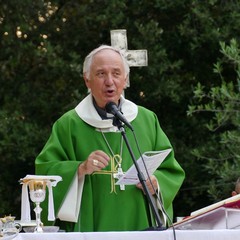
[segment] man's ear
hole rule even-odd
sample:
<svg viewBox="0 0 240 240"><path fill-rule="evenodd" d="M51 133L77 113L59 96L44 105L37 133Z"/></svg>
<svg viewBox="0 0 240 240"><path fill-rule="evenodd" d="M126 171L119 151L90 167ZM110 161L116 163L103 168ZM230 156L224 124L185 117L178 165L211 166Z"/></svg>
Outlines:
<svg viewBox="0 0 240 240"><path fill-rule="evenodd" d="M86 84L87 88L90 88L89 80L90 81L87 77L85 72L83 75L83 77L85 82L85 86Z"/></svg>
<svg viewBox="0 0 240 240"><path fill-rule="evenodd" d="M129 81L129 75L127 75L125 79L124 89L126 89L128 85Z"/></svg>

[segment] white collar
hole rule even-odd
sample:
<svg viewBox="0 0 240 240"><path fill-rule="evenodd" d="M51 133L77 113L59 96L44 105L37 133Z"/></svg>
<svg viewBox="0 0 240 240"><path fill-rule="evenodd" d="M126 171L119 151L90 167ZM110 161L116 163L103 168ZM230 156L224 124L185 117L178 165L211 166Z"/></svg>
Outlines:
<svg viewBox="0 0 240 240"><path fill-rule="evenodd" d="M112 121L112 119L102 119L97 112L93 104L93 98L91 93L81 101L75 108L75 110L78 115L83 121L92 126L96 128L101 129L104 131L111 131L115 132L118 131L117 127L113 126ZM126 99L125 99L122 95L120 99L121 103L121 110L125 118L130 122L135 119L138 113L138 108L136 104Z"/></svg>

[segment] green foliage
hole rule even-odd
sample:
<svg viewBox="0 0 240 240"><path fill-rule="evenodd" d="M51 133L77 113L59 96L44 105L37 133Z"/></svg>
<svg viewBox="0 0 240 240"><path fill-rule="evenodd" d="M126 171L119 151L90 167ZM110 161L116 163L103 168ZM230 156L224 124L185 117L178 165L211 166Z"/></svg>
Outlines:
<svg viewBox="0 0 240 240"><path fill-rule="evenodd" d="M33 156L37 154L40 150L42 146L43 139L41 139L42 135L40 133L41 131L44 136L45 129L41 129L33 122L27 120L24 115L16 111L14 112L0 111L0 154L1 158L0 179L0 197L1 195L0 213L9 214L15 215L16 213L19 218L20 201L21 193L21 187L19 183L18 185L18 180L23 177L23 173L34 174L34 167Z"/></svg>
<svg viewBox="0 0 240 240"><path fill-rule="evenodd" d="M110 29L127 29L128 49L148 49L149 67L131 68L130 79L130 87L125 93L127 98L156 112L163 128L174 146L177 159L186 171L186 179L175 201L175 215L188 215L190 211L207 205L212 201L207 192L213 194L212 189L216 189L210 180L217 181L216 186L221 186L228 180L219 177L216 167L220 165L208 160L217 158L216 153L224 153L220 159L227 159L228 155L222 146L227 146L233 155L238 151L231 146L237 139L237 123L236 112L223 110L236 108L239 85L239 49L233 45L239 43L240 29L240 6L237 1L222 1L218 0L198 1L177 0L173 1L160 0L146 1L66 0L0 1L0 86L1 125L0 136L0 154L1 172L0 195L1 193L0 214L12 213L19 216L20 194L13 194L14 190L21 191L17 180L34 171L34 159L44 144L48 137L52 123L63 113L72 108L87 94L82 77L82 62L87 53L100 44L110 44ZM208 155L206 159L199 156L208 144ZM202 112L188 117L186 113L190 104L189 113ZM198 104L192 104L195 99L194 95L202 101ZM236 40L232 40L231 45L225 44L234 36ZM214 133L203 127L204 122L210 128ZM12 190L6 193L6 185ZM221 171L227 172L222 165ZM191 154L195 150L200 154ZM228 164L229 168L236 165Z"/></svg>
<svg viewBox="0 0 240 240"><path fill-rule="evenodd" d="M213 86L207 91L199 82L194 93L197 101L195 105L190 105L188 113L190 115L201 112L210 112L211 116L210 120L206 125L207 128L214 133L212 137L208 142L208 145L203 146L202 151L195 150L195 155L206 160L205 168L212 177L212 180L208 192L213 196L215 200L230 196L230 193L233 188L232 184L239 176L239 172L238 168L240 161L240 151L239 147L240 141L240 91L239 77L240 71L240 50L236 39L232 39L229 45L223 42L220 43L222 56L214 66L214 72L218 74L222 81L220 86ZM228 78L230 69L233 73L232 76L236 76L236 78L232 80ZM214 145L214 141L218 143L213 149L209 149L209 144ZM228 73L225 77L225 69L226 65L228 69Z"/></svg>

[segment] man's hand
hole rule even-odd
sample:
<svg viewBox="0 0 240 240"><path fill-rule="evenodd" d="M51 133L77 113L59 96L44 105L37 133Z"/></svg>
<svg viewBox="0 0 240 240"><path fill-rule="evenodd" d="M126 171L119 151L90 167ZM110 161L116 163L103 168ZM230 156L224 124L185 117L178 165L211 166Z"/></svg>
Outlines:
<svg viewBox="0 0 240 240"><path fill-rule="evenodd" d="M156 191L158 188L158 183L156 177L152 175L151 177L150 175L151 182L150 181L148 178L146 181L146 186L148 189L150 193L151 195L152 193L152 195L156 193ZM144 191L143 188L142 184L140 183L139 183L135 186L138 188L142 190L143 191ZM152 185L151 183L152 182Z"/></svg>
<svg viewBox="0 0 240 240"><path fill-rule="evenodd" d="M104 152L100 150L95 150L97 151L92 152L88 157L83 163L79 165L78 172L78 174L79 178L87 174L91 174L96 171L98 171L106 167L109 163L110 157Z"/></svg>

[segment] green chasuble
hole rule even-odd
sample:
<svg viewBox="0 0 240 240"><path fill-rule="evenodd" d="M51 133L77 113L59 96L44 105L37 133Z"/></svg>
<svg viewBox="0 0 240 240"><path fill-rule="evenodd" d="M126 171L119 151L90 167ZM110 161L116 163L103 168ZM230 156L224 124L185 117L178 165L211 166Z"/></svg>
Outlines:
<svg viewBox="0 0 240 240"><path fill-rule="evenodd" d="M44 148L36 159L36 174L41 175L59 175L63 179L53 190L55 211L57 216L59 210L65 198L71 184L76 175L79 164L86 160L90 153L96 150L102 150L112 157L112 153L121 155L122 159L121 165L124 172L133 164L132 159L119 131L102 132L88 124L80 118L75 109L68 112L55 122L53 126L51 135ZM114 184L115 180L112 175L113 170L117 166L113 161L107 167L100 172L85 176L79 215L77 222L72 222L61 220L57 220L55 224L60 225L61 229L68 231L94 232L95 231L132 231L143 230L152 225L149 216L149 207L146 201L145 195L134 185L125 186L125 190L120 190L120 186ZM139 143L142 153L146 151L154 151L167 149L172 147L167 137L160 127L157 117L154 113L144 108L139 106L137 116L131 123ZM172 208L172 203L184 179L184 172L174 157L173 149L154 174L158 181L165 210L172 219L173 215ZM125 127L127 136L136 159L140 156L131 130ZM49 224L47 221L47 200L41 205L43 209L42 214L42 219L45 224Z"/></svg>

